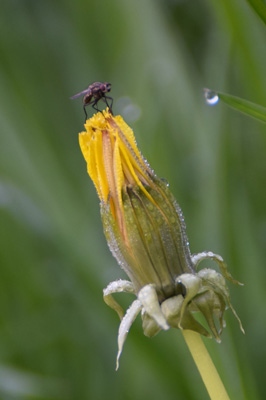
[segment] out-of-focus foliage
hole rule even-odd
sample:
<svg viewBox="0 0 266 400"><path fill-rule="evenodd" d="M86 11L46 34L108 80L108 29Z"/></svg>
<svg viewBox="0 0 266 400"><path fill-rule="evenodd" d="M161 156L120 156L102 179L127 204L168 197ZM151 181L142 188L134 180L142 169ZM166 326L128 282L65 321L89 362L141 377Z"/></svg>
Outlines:
<svg viewBox="0 0 266 400"><path fill-rule="evenodd" d="M247 0L251 6L264 23L266 24L266 5L264 1L262 0Z"/></svg>
<svg viewBox="0 0 266 400"><path fill-rule="evenodd" d="M204 103L202 87L211 87L266 106L266 78L265 26L245 0L165 1L79 0L2 0L0 6L0 219L0 398L4 400L30 399L154 399L204 399L207 395L180 333L174 330L160 334L152 340L143 336L140 322L133 326L124 350L119 372L115 373L116 336L119 322L116 315L102 301L102 289L111 280L124 276L109 253L102 231L96 194L87 174L77 137L84 120L81 99L71 102L68 98L95 81L111 81L115 113L121 113L134 130L141 150L159 176L166 177L185 215L192 252L210 250L222 254L235 278L246 283L243 288L231 287L232 301L247 331L244 337L230 312L220 346L210 339L206 342L232 399L265 399L266 275L266 138L265 125L236 112L223 104L210 108ZM133 300L122 296L125 305Z"/></svg>

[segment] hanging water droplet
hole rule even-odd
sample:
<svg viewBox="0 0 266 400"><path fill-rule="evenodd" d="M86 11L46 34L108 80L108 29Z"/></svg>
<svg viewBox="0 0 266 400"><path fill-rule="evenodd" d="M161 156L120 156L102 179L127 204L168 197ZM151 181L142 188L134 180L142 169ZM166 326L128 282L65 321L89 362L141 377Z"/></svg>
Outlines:
<svg viewBox="0 0 266 400"><path fill-rule="evenodd" d="M217 93L209 89L206 89L206 88L202 90L204 90L204 94L205 100L208 105L216 105L219 101L219 97Z"/></svg>

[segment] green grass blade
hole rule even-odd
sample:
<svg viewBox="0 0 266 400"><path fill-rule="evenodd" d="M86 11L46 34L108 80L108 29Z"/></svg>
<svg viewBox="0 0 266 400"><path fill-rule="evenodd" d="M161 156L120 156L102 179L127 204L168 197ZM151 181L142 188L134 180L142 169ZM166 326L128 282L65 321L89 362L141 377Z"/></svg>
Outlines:
<svg viewBox="0 0 266 400"><path fill-rule="evenodd" d="M250 5L261 19L266 25L266 7L265 3L261 0L247 0Z"/></svg>
<svg viewBox="0 0 266 400"><path fill-rule="evenodd" d="M234 109L254 118L263 122L266 123L266 108L262 106L241 98L232 95L219 92L215 92L206 88L204 91L206 100L207 103L211 105L217 104L220 99L222 101Z"/></svg>

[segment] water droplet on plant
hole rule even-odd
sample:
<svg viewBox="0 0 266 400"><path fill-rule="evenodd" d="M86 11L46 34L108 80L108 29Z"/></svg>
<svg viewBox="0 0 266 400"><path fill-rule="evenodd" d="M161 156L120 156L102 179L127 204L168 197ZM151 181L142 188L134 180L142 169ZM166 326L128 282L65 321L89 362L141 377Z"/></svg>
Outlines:
<svg viewBox="0 0 266 400"><path fill-rule="evenodd" d="M216 105L219 101L219 97L217 93L209 89L204 89L204 94L205 100L208 105Z"/></svg>
<svg viewBox="0 0 266 400"><path fill-rule="evenodd" d="M161 180L165 183L167 187L169 187L169 183L165 178L161 178Z"/></svg>

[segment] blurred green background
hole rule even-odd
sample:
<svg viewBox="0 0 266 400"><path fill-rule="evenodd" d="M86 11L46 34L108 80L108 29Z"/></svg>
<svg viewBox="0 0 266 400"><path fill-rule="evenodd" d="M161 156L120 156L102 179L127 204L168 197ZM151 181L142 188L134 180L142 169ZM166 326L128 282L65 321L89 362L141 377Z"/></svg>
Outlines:
<svg viewBox="0 0 266 400"><path fill-rule="evenodd" d="M0 0L0 219L0 398L5 400L28 399L118 399L188 399L208 399L207 394L180 332L172 330L149 339L142 334L140 317L133 326L125 345L119 371L115 373L116 340L119 321L116 314L103 303L101 290L112 280L126 277L110 254L103 235L96 192L86 172L86 166L78 146L78 132L83 129L84 116L81 98L72 102L68 98L95 81L111 81L115 114L121 114L134 130L140 148L158 175L167 179L184 213L192 253L209 250L223 255L234 278L246 283L242 288L230 285L232 302L242 320L246 333L244 337L230 310L226 314L227 326L220 345L210 340L205 340L232 400L264 399L266 395L265 381L266 339L266 267L266 130L265 125L236 112L224 105L209 107L204 102L202 89L206 87L227 92L266 106L266 27L244 0L144 0L75 0ZM119 299L125 306L133 300L130 296L120 295Z"/></svg>

